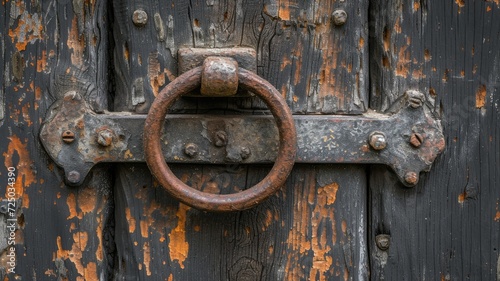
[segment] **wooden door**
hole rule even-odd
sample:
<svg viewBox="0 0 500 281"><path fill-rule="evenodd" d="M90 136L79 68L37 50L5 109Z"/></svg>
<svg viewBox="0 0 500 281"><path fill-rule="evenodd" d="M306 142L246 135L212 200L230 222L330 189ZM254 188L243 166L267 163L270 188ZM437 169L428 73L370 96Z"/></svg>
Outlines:
<svg viewBox="0 0 500 281"><path fill-rule="evenodd" d="M0 211L0 280L32 279L37 280L359 280L376 279L399 280L500 280L500 218L498 100L500 41L499 4L494 1L316 1L45 1L4 1L0 7L0 64L2 68L0 96L0 149L4 165L0 169L1 186L6 186ZM106 164L95 166L82 187L65 186L62 172L45 152L39 140L39 130L50 106L70 90L79 91L95 112L118 111L146 114L157 93L177 76L177 51L182 47L215 48L246 46L257 50L257 73L278 88L295 115L338 114L361 114L370 107L383 112L409 88L424 91L434 112L443 120L447 147L428 175L422 173L420 183L413 189L405 188L385 166L297 164L282 190L254 209L225 214L201 212L176 201L157 184L144 163ZM190 185L206 192L227 193L249 188L266 175L270 165L172 165L175 174ZM174 114L261 114L267 108L255 98L185 98L171 108ZM342 26L334 23L334 11L344 10L348 18ZM391 242L387 249L376 245L382 235Z"/></svg>

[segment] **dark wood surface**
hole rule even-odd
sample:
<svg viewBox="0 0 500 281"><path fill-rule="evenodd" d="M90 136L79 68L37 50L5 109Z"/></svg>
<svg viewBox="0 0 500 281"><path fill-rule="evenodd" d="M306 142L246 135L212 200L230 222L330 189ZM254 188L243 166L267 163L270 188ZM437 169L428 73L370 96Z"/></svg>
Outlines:
<svg viewBox="0 0 500 281"><path fill-rule="evenodd" d="M394 101L408 89L419 89L432 101L428 103L443 120L447 148L434 164L430 173L422 175L420 183L414 189L405 189L389 171L379 167L370 170L370 224L371 279L379 280L500 280L500 117L499 113L500 57L500 9L498 1L370 1L371 106L382 111L387 110ZM380 251L376 246L375 236L379 234L390 234L391 246L387 252Z"/></svg>
<svg viewBox="0 0 500 281"><path fill-rule="evenodd" d="M100 280L105 280L113 267L111 231L112 207L111 179L106 168L101 167L94 170L91 178L81 187L69 188L63 184L62 173L50 160L39 142L38 131L49 106L69 89L80 91L97 112L107 108L108 62L108 32L107 7L103 2L65 1L3 1L0 7L0 64L2 68L0 95L4 98L5 116L0 122L0 152L1 158L0 173L1 199L8 199L7 188L7 167L16 167L16 196L19 207L15 216L17 220L16 241L16 272L6 275L8 269L6 245L2 244L1 253L0 280ZM0 239L4 244L10 234L2 223ZM2 222L12 217L0 214Z"/></svg>
<svg viewBox="0 0 500 281"><path fill-rule="evenodd" d="M119 169L115 188L116 210L124 210L116 213L116 242L118 253L117 280L136 280L136 275L142 280L327 280L343 279L364 280L368 275L366 232L366 172L362 166L297 165L282 191L257 207L247 211L226 214L208 213L193 209L172 199L163 189L153 182L145 165L127 165ZM227 193L240 190L256 183L269 171L269 166L247 168L238 166L208 166L176 165L173 170L184 182L207 192Z"/></svg>
<svg viewBox="0 0 500 281"><path fill-rule="evenodd" d="M367 23L368 1L342 2L320 1L217 1L211 0L175 1L114 1L112 9L114 17L113 36L115 40L114 57L114 69L116 73L116 96L114 109L146 113L152 100L162 87L177 76L177 50L182 47L215 48L242 46L257 49L257 73L265 78L283 94L293 112L300 114L313 113L361 113L367 109L368 64ZM219 101L224 110L246 111L253 108L266 108L254 98L237 102ZM172 110L186 112L204 108L207 99L181 102ZM344 9L348 15L347 23L342 27L333 26L331 13L336 9ZM143 9L149 17L146 25L138 27L130 20L135 9Z"/></svg>

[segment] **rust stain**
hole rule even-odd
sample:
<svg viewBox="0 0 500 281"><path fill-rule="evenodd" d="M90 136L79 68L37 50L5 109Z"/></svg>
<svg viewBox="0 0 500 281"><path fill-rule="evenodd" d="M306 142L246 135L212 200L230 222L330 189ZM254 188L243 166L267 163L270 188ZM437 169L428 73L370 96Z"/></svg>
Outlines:
<svg viewBox="0 0 500 281"><path fill-rule="evenodd" d="M423 69L421 68L419 69L417 69L413 70L412 74L412 78L417 80L425 78L427 76L423 73Z"/></svg>
<svg viewBox="0 0 500 281"><path fill-rule="evenodd" d="M400 23L400 18L398 17L394 26L394 31L399 34L403 31L402 30Z"/></svg>
<svg viewBox="0 0 500 281"><path fill-rule="evenodd" d="M294 85L295 85L299 84L301 79L302 65L302 60L303 46L301 42L300 42L296 44L296 47L293 52L293 56L298 59L295 59L294 62Z"/></svg>
<svg viewBox="0 0 500 281"><path fill-rule="evenodd" d="M390 62L388 57L384 55L382 58L382 65L386 68L390 68Z"/></svg>
<svg viewBox="0 0 500 281"><path fill-rule="evenodd" d="M458 6L458 12L460 15L461 11L461 7L462 9L465 5L465 0L455 0L455 2Z"/></svg>
<svg viewBox="0 0 500 281"><path fill-rule="evenodd" d="M96 264L93 262L88 263L85 267L82 262L83 253L87 247L88 239L88 234L85 232L77 232L73 234L73 242L71 250L64 250L62 246L62 241L61 236L56 237L57 251L54 256L59 259L70 260L74 265L79 275L75 280L98 281L97 271Z"/></svg>
<svg viewBox="0 0 500 281"><path fill-rule="evenodd" d="M331 184L330 184L318 189L318 194L324 193L323 195L326 199L326 205L332 205L336 200L336 195L339 187L337 183L333 183Z"/></svg>
<svg viewBox="0 0 500 281"><path fill-rule="evenodd" d="M499 220L500 222L500 211L497 211L495 216L494 220L498 222Z"/></svg>
<svg viewBox="0 0 500 281"><path fill-rule="evenodd" d="M479 109L484 107L485 106L486 98L486 86L481 84L476 92L476 108L478 108Z"/></svg>
<svg viewBox="0 0 500 281"><path fill-rule="evenodd" d="M184 262L188 256L189 246L188 242L186 240L186 230L185 232L186 217L187 211L191 208L186 205L180 204L176 215L178 220L177 225L169 234L169 243L168 245L170 254L170 258L172 262L177 261L182 269L184 269Z"/></svg>
<svg viewBox="0 0 500 281"><path fill-rule="evenodd" d="M155 97L158 95L160 89L166 82L166 76L165 72L161 71L161 67L160 63L158 59L158 53L154 52L151 52L148 58L148 75L150 82L151 88L153 89L153 93Z"/></svg>
<svg viewBox="0 0 500 281"><path fill-rule="evenodd" d="M316 189L315 176L308 176L301 185L300 188L309 187L308 194L297 193L294 197L294 203L293 226L288 236L287 243L290 252L286 266L285 272L287 272L285 280L296 280L300 279L315 280L327 280L328 273L332 272L333 256L331 245L336 243L335 219L333 213L333 205L336 200L337 191L339 187L337 183L332 183ZM304 257L312 255L312 264L303 264ZM307 277L304 268L311 268ZM303 197L307 197L307 201L304 201ZM332 233L332 238L328 233Z"/></svg>
<svg viewBox="0 0 500 281"><path fill-rule="evenodd" d="M449 71L449 69L445 69L442 80L443 82L447 82L449 78L450 69Z"/></svg>
<svg viewBox="0 0 500 281"><path fill-rule="evenodd" d="M102 249L103 242L103 232L104 222L103 224L104 218L104 214L101 213L99 217L98 215L96 218L97 224L96 231L96 235L99 241L96 251L95 255L98 261L102 262L103 260L103 247Z"/></svg>
<svg viewBox="0 0 500 281"><path fill-rule="evenodd" d="M16 197L17 199L22 197L24 193L24 188L29 187L33 183L37 182L35 173L32 171L31 166L33 162L30 157L28 149L28 142L27 140L23 143L19 137L14 135L8 138L10 141L7 148L7 152L3 153L4 160L4 164L6 168L11 167L16 167L16 180L14 185ZM13 158L16 154L19 160L16 166L13 162ZM7 190L6 188L5 198L7 198Z"/></svg>
<svg viewBox="0 0 500 281"><path fill-rule="evenodd" d="M83 188L85 189L81 189L78 195L78 206L81 211L85 214L89 213L95 210L96 206L97 197L96 190L95 188Z"/></svg>
<svg viewBox="0 0 500 281"><path fill-rule="evenodd" d="M143 260L146 271L146 275L149 276L151 276L150 263L151 259L150 252L150 247L148 242L144 242L143 249Z"/></svg>
<svg viewBox="0 0 500 281"><path fill-rule="evenodd" d="M77 217L79 217L79 215L77 211L77 207L75 195L72 193L70 193L67 198L66 202L68 206L69 211L69 215L67 218L68 220Z"/></svg>
<svg viewBox="0 0 500 281"><path fill-rule="evenodd" d="M413 3L413 11L415 12L419 10L420 8L420 2L416 1Z"/></svg>
<svg viewBox="0 0 500 281"><path fill-rule="evenodd" d="M339 104L343 104L345 96L343 91L339 91L336 80L335 71L338 65L338 58L340 51L340 45L336 45L328 44L329 40L320 40L322 43L321 49L322 51L322 65L319 74L319 82L320 86L319 95L321 97L334 96L339 99ZM324 36L332 36L332 34L324 34Z"/></svg>
<svg viewBox="0 0 500 281"><path fill-rule="evenodd" d="M28 209L26 208L30 208L29 207L30 202L29 197L27 193L24 193L22 197L22 207Z"/></svg>
<svg viewBox="0 0 500 281"><path fill-rule="evenodd" d="M208 181L210 182L207 182L203 189L203 192L214 194L219 194L221 190L220 189L217 182L212 181Z"/></svg>
<svg viewBox="0 0 500 281"><path fill-rule="evenodd" d="M358 45L360 51L361 50L364 48L365 43L365 39L362 37L360 37Z"/></svg>
<svg viewBox="0 0 500 281"><path fill-rule="evenodd" d="M486 12L489 12L493 9L489 6L486 7Z"/></svg>
<svg viewBox="0 0 500 281"><path fill-rule="evenodd" d="M135 218L131 215L131 211L129 207L128 206L125 210L125 213L126 217L129 227L129 233L134 233L136 228L136 222Z"/></svg>
<svg viewBox="0 0 500 281"><path fill-rule="evenodd" d="M463 204L465 202L467 195L467 193L465 192L461 193L460 193L458 197L458 203Z"/></svg>
<svg viewBox="0 0 500 281"><path fill-rule="evenodd" d="M429 50L427 49L425 49L424 52L424 58L426 62L429 62L432 58L432 57Z"/></svg>
<svg viewBox="0 0 500 281"><path fill-rule="evenodd" d="M124 158L126 159L130 159L133 158L133 155L129 149L127 149L124 154Z"/></svg>
<svg viewBox="0 0 500 281"><path fill-rule="evenodd" d="M292 60L290 58L291 56L289 54L285 53L282 59L282 61L280 67L280 71L283 71L286 67L291 65L292 64Z"/></svg>
<svg viewBox="0 0 500 281"><path fill-rule="evenodd" d="M50 277L57 277L57 276L52 269L48 269L43 273L46 275Z"/></svg>
<svg viewBox="0 0 500 281"><path fill-rule="evenodd" d="M23 118L26 123L27 126L30 127L32 126L33 122L31 121L29 111L30 105L31 104L27 103L22 107L22 114Z"/></svg>
<svg viewBox="0 0 500 281"><path fill-rule="evenodd" d="M323 223L324 219L330 217L332 221L333 244L336 244L336 240L335 221L333 216L330 216L331 212L331 209L326 207L335 203L336 199L336 195L339 187L337 183L332 183L322 187L318 188L313 216L311 222L313 229L312 233L311 246L313 253L313 262L309 280L318 280L318 275L320 281L326 281L326 275L333 263L333 259L330 252L332 248L328 245L327 236L327 226L320 227Z"/></svg>
<svg viewBox="0 0 500 281"><path fill-rule="evenodd" d="M383 41L384 51L388 52L390 48L391 32L387 27L385 27L383 33Z"/></svg>
<svg viewBox="0 0 500 281"><path fill-rule="evenodd" d="M14 43L18 51L25 51L28 43L33 43L37 40L43 40L43 27L42 18L37 13L33 14L29 14L26 8L24 1L18 1L17 3L18 9L13 13L11 13L11 17L17 20L17 27L9 29L8 33L11 38L12 43Z"/></svg>
<svg viewBox="0 0 500 281"><path fill-rule="evenodd" d="M84 34L80 35L78 31L78 24L77 17L73 17L72 24L67 42L68 48L72 50L71 55L71 61L72 65L78 68L82 68L84 65L85 39Z"/></svg>
<svg viewBox="0 0 500 281"><path fill-rule="evenodd" d="M429 94L433 97L435 98L437 95L435 89L432 87L430 87L429 90Z"/></svg>
<svg viewBox="0 0 500 281"><path fill-rule="evenodd" d="M167 281L173 281L173 277L172 272L169 276Z"/></svg>
<svg viewBox="0 0 500 281"><path fill-rule="evenodd" d="M267 209L266 212L266 217L264 221L264 224L262 228L262 231L266 231L272 223L273 221L277 221L279 219L278 214L273 214L273 212L271 210Z"/></svg>
<svg viewBox="0 0 500 281"><path fill-rule="evenodd" d="M38 111L39 105L38 101L40 101L42 96L42 91L40 87L35 87L35 98L34 109Z"/></svg>
<svg viewBox="0 0 500 281"><path fill-rule="evenodd" d="M127 44L123 46L123 48L124 60L128 63L129 63L130 55L128 46Z"/></svg>
<svg viewBox="0 0 500 281"><path fill-rule="evenodd" d="M410 56L409 52L406 51L408 47L408 45L401 47L398 56L398 60L396 64L396 68L395 73L396 71L396 76L405 77L405 79L408 75L409 71L409 65L411 62Z"/></svg>
<svg viewBox="0 0 500 281"><path fill-rule="evenodd" d="M345 235L343 236L347 236L347 222L344 220L342 220L341 226L343 234Z"/></svg>
<svg viewBox="0 0 500 281"><path fill-rule="evenodd" d="M282 20L290 20L290 1L288 0L281 0L278 12L278 17Z"/></svg>
<svg viewBox="0 0 500 281"><path fill-rule="evenodd" d="M39 73L46 70L47 64L47 54L46 50L42 50L42 55L37 60L37 72L39 72Z"/></svg>
<svg viewBox="0 0 500 281"><path fill-rule="evenodd" d="M142 220L140 222L140 226L141 234L143 238L148 238L149 234L148 225L148 221Z"/></svg>

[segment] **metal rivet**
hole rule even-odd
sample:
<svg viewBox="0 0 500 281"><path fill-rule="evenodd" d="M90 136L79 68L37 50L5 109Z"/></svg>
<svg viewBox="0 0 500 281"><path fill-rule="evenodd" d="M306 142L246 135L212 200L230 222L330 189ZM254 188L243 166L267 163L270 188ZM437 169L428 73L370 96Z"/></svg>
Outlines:
<svg viewBox="0 0 500 281"><path fill-rule="evenodd" d="M410 141L411 145L412 145L417 148L420 147L423 142L423 136L421 134L417 133L413 133L410 137Z"/></svg>
<svg viewBox="0 0 500 281"><path fill-rule="evenodd" d="M336 26L340 26L344 25L347 19L347 14L344 10L340 9L339 10L335 10L332 14L332 18L333 22Z"/></svg>
<svg viewBox="0 0 500 281"><path fill-rule="evenodd" d="M215 134L215 146L220 147L227 145L228 140L227 139L227 133L223 131L217 131Z"/></svg>
<svg viewBox="0 0 500 281"><path fill-rule="evenodd" d="M109 129L106 129L99 131L97 137L97 143L100 145L105 147L110 146L113 140L113 132Z"/></svg>
<svg viewBox="0 0 500 281"><path fill-rule="evenodd" d="M242 159L246 159L250 157L251 153L251 152L250 148L246 147L241 147L240 151L240 155Z"/></svg>
<svg viewBox="0 0 500 281"><path fill-rule="evenodd" d="M372 148L376 150L382 150L386 148L387 144L386 138L384 134L376 131L377 132L372 132L369 137L369 143Z"/></svg>
<svg viewBox="0 0 500 281"><path fill-rule="evenodd" d="M189 143L185 145L184 149L184 153L190 157L194 157L199 154L199 149L197 145L193 143Z"/></svg>
<svg viewBox="0 0 500 281"><path fill-rule="evenodd" d="M63 132L61 136L63 141L68 144L73 142L75 139L75 135L72 131L68 130L67 130Z"/></svg>
<svg viewBox="0 0 500 281"><path fill-rule="evenodd" d="M68 173L67 178L68 182L75 184L79 182L80 180L80 173L76 171L73 170Z"/></svg>
<svg viewBox="0 0 500 281"><path fill-rule="evenodd" d="M418 174L414 172L407 172L405 175L404 179L406 183L408 183L410 185L416 185L418 182Z"/></svg>
<svg viewBox="0 0 500 281"><path fill-rule="evenodd" d="M375 237L377 247L381 250L384 251L388 250L390 246L390 235L384 234L380 234Z"/></svg>
<svg viewBox="0 0 500 281"><path fill-rule="evenodd" d="M132 19L133 19L133 22L136 26L141 27L146 25L148 19L148 15L147 14L144 10L140 9L138 9L134 11Z"/></svg>

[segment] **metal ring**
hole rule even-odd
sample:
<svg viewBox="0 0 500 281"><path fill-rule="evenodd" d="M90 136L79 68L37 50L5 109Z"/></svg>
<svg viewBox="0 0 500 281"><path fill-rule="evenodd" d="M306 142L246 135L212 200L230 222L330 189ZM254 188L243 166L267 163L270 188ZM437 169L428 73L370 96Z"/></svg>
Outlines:
<svg viewBox="0 0 500 281"><path fill-rule="evenodd" d="M197 67L181 75L165 87L159 94L152 104L145 122L144 132L149 132L143 136L146 161L152 173L163 187L173 196L182 202L195 208L210 211L232 211L248 209L260 203L265 199L277 192L285 182L292 169L296 154L296 131L291 112L282 96L270 83L250 71L240 68L238 76L240 87L251 91L261 98L267 105L275 118L280 138L278 155L270 172L262 181L250 188L234 194L212 194L203 192L188 186L175 176L166 163L161 147L160 138L168 108L181 96L200 87L202 67Z"/></svg>

